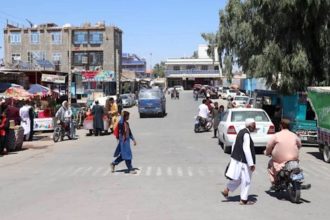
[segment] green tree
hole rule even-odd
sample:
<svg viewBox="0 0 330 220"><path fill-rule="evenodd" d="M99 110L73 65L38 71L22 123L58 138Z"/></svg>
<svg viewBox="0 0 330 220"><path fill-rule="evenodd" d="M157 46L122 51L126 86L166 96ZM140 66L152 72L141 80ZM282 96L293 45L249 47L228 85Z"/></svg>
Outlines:
<svg viewBox="0 0 330 220"><path fill-rule="evenodd" d="M217 42L219 57L223 58L221 62L224 64L224 71L228 77L232 74L232 66L236 64L241 67L246 74L251 77L264 77L269 85L276 85L277 89L286 93L299 90L302 91L308 86L318 84L329 85L330 81L330 71L329 67L330 63L330 32L329 28L330 22L330 0L279 0L275 1L271 0L229 0L224 10L219 12L220 22L218 33L219 37Z"/></svg>
<svg viewBox="0 0 330 220"><path fill-rule="evenodd" d="M155 77L159 77L161 78L165 77L165 62L162 61L162 62L155 64L154 68L153 69L153 73Z"/></svg>

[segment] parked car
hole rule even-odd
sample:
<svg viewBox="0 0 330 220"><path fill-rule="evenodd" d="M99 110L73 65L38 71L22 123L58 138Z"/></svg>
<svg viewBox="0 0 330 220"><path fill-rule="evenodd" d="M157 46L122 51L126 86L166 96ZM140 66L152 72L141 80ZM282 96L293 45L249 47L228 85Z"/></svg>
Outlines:
<svg viewBox="0 0 330 220"><path fill-rule="evenodd" d="M140 116L140 118L142 118L146 115L151 115L149 114L155 115L159 115L164 117L166 114L166 99L164 93L159 89L143 89L139 91L138 100L138 109Z"/></svg>
<svg viewBox="0 0 330 220"><path fill-rule="evenodd" d="M262 109L240 108L233 108L235 109L230 109L226 111L219 125L218 130L218 143L222 146L225 153L230 153L232 144L235 140L238 133L241 129L245 128L245 120L248 118L252 118L256 121L256 125L257 131L250 134L256 148L265 147L268 141L275 132L275 128L270 118L266 112Z"/></svg>
<svg viewBox="0 0 330 220"><path fill-rule="evenodd" d="M233 102L232 103L235 108L241 107L245 107L245 105L249 99L249 97L245 96L237 96L237 94L234 98Z"/></svg>
<svg viewBox="0 0 330 220"><path fill-rule="evenodd" d="M135 105L135 101L131 94L122 94L121 96L120 94L120 99L121 97L123 107L131 107Z"/></svg>
<svg viewBox="0 0 330 220"><path fill-rule="evenodd" d="M173 87L178 91L184 91L184 90L183 86L178 85Z"/></svg>
<svg viewBox="0 0 330 220"><path fill-rule="evenodd" d="M223 99L227 99L229 100L231 98L235 97L237 94L237 90L231 89L225 89L224 91L223 89L222 97Z"/></svg>

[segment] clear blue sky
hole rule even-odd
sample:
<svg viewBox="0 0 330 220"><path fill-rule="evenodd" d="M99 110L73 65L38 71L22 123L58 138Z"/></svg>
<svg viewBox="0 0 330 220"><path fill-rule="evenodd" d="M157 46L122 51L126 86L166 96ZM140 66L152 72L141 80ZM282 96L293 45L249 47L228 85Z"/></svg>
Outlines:
<svg viewBox="0 0 330 220"><path fill-rule="evenodd" d="M198 44L205 43L200 34L203 32L214 32L218 29L219 21L219 10L224 8L226 0L91 0L87 1L83 0L57 0L53 1L39 0L10 0L1 2L0 13L0 26L4 27L7 19L12 22L27 26L26 18L36 24L51 22L61 25L68 23L79 26L85 22L95 23L98 21L105 21L107 25L115 25L123 30L123 52L134 53L146 59L148 63L148 69L151 61L154 66L154 64L167 59L185 56L190 56L197 48ZM0 34L0 58L3 57L3 30Z"/></svg>

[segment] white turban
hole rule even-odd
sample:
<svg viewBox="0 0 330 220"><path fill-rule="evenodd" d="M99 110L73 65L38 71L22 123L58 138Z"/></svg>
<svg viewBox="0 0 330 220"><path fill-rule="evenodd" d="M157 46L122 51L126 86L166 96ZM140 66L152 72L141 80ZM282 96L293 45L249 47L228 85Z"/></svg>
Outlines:
<svg viewBox="0 0 330 220"><path fill-rule="evenodd" d="M245 126L247 127L253 124L254 122L255 124L255 120L252 118L247 118L245 121Z"/></svg>

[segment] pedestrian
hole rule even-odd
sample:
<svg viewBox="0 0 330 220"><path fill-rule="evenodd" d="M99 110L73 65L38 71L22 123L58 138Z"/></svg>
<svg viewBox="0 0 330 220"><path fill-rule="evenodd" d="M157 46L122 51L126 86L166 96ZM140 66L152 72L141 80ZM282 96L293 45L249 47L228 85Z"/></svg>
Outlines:
<svg viewBox="0 0 330 220"><path fill-rule="evenodd" d="M232 97L228 100L227 109L229 109L234 108L233 101L234 99Z"/></svg>
<svg viewBox="0 0 330 220"><path fill-rule="evenodd" d="M20 108L19 113L21 120L21 126L23 127L24 131L24 140L30 139L31 135L29 134L32 132L31 129L31 110L29 109L33 108L27 103L29 102L25 101L23 106Z"/></svg>
<svg viewBox="0 0 330 220"><path fill-rule="evenodd" d="M8 149L5 150L7 151L4 151L6 147L6 140L7 132L9 128L9 122L6 115L6 111L2 111L0 117L0 154L3 154L8 152Z"/></svg>
<svg viewBox="0 0 330 220"><path fill-rule="evenodd" d="M248 194L251 183L252 172L255 170L255 164L256 162L254 146L250 133L256 131L256 124L254 119L249 118L245 120L245 128L239 131L235 141L232 146L231 159L227 170L225 175L230 180L225 188L222 193L225 198L228 198L229 192L234 192L241 185L240 202L241 205L251 205L256 202L248 199Z"/></svg>
<svg viewBox="0 0 330 220"><path fill-rule="evenodd" d="M116 125L118 122L118 106L116 102L115 103L114 98L111 97L109 100L110 102L110 111L109 113L111 117L111 123L110 128L112 134L113 132L113 130Z"/></svg>
<svg viewBox="0 0 330 220"><path fill-rule="evenodd" d="M95 104L92 109L93 118L93 122L94 134L95 136L102 135L102 131L104 130L104 126L103 119L104 111L103 107L99 105L99 101L97 100L96 99Z"/></svg>
<svg viewBox="0 0 330 220"><path fill-rule="evenodd" d="M217 137L218 127L222 117L222 114L224 110L223 106L222 104L219 108L218 102L214 102L214 108L212 110L213 126L214 134L213 138L216 138Z"/></svg>
<svg viewBox="0 0 330 220"><path fill-rule="evenodd" d="M130 140L132 140L135 147L136 143L137 144L134 138L132 133L128 122L129 118L129 112L125 111L123 111L122 116L118 124L119 138L118 144L114 154L114 158L115 156L117 158L110 164L112 172L115 172L115 166L117 165L124 160L128 169L128 173L132 174L136 174L137 172L133 169L132 162L132 153L130 145Z"/></svg>
<svg viewBox="0 0 330 220"><path fill-rule="evenodd" d="M34 129L34 122L35 114L33 106L33 102L31 106L30 104L29 113L28 111L30 122L30 133L28 139L28 141L33 141Z"/></svg>

